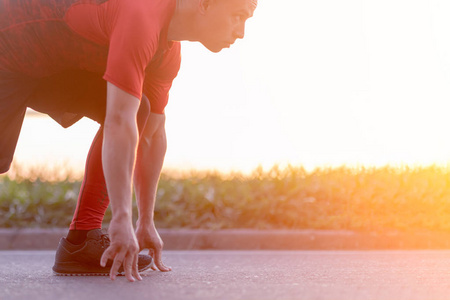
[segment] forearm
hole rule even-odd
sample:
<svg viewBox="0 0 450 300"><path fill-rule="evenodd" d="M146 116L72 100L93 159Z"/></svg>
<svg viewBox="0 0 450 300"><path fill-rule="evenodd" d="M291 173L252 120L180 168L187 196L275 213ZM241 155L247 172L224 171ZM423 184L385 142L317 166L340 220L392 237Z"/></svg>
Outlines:
<svg viewBox="0 0 450 300"><path fill-rule="evenodd" d="M139 217L136 225L136 236L138 240L140 249L149 249L149 253L152 257L154 263L159 270L165 272L172 270L162 262L162 252L164 244L155 226L153 217L156 198L156 191L163 163L167 145L164 127L154 126L158 123L164 125L162 122L156 122L145 129L151 129L157 127L161 128L154 134L150 134L155 131L149 130L146 132L153 138L145 140L144 144L141 138L138 150L138 155L135 173L135 184L139 213ZM164 121L164 116L157 116L156 119ZM155 120L155 118L150 118L150 120Z"/></svg>
<svg viewBox="0 0 450 300"><path fill-rule="evenodd" d="M106 123L104 127L104 135L102 155L103 169L109 197L111 202L112 215L113 219L121 219L125 218L130 221L132 212L131 208L132 196L132 178L136 155L137 139L137 127L133 124L110 124Z"/></svg>
<svg viewBox="0 0 450 300"><path fill-rule="evenodd" d="M154 209L156 200L156 195L157 187L165 156L167 144L164 128L162 128L149 139L139 145L134 179L136 195L139 213L139 224L153 224Z"/></svg>
<svg viewBox="0 0 450 300"><path fill-rule="evenodd" d="M139 100L131 95L116 87L108 82L107 106L106 115L104 123L104 133L102 153L102 163L108 194L111 204L113 220L127 222L131 225L131 219L132 211L131 207L132 195L132 183L138 139L138 130L136 122L136 115L139 105Z"/></svg>

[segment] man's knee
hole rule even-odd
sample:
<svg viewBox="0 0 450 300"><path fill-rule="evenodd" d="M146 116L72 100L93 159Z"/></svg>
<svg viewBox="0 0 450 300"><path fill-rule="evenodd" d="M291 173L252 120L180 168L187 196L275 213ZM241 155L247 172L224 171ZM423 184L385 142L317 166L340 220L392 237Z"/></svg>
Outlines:
<svg viewBox="0 0 450 300"><path fill-rule="evenodd" d="M6 173L10 169L11 165L11 159L7 158L0 158L0 174Z"/></svg>

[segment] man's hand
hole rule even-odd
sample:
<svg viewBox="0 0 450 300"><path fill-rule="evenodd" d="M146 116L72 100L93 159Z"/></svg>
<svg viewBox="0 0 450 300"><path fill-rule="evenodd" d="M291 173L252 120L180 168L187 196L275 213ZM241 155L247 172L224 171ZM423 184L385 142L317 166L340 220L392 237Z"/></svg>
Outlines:
<svg viewBox="0 0 450 300"><path fill-rule="evenodd" d="M113 260L113 263L110 272L110 276L111 280L115 280L116 276L121 265L123 265L126 277L130 282L134 282L136 277L137 280L143 280L138 271L138 259L139 247L131 222L129 225L127 221L116 221L113 219L110 224L109 228L109 232L111 243L102 255L100 263L102 267L105 267L108 259Z"/></svg>
<svg viewBox="0 0 450 300"><path fill-rule="evenodd" d="M163 262L162 263L162 258L163 242L158 233L153 223L148 225L140 224L138 223L136 232L136 236L139 244L139 250L145 249L149 249L149 254L153 260L152 265L152 269L154 270L158 269L163 272L167 272L172 270L171 267L165 266Z"/></svg>

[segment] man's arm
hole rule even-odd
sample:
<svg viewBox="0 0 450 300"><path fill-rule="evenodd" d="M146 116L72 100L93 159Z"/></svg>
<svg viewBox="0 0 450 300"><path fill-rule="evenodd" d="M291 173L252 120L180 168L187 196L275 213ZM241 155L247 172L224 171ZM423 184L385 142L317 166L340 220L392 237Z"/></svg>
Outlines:
<svg viewBox="0 0 450 300"><path fill-rule="evenodd" d="M138 280L142 280L138 272L137 265L139 248L132 224L132 177L134 171L138 138L138 131L136 121L136 117L139 106L140 100L108 82L107 87L107 100L102 155L103 169L112 211L112 219L108 229L111 239L111 244L103 254L101 260L101 265L105 266L108 259L113 260L110 275L111 279L115 279L119 267L123 264L126 276L129 281L134 281L133 276Z"/></svg>
<svg viewBox="0 0 450 300"><path fill-rule="evenodd" d="M157 186L162 168L167 146L165 128L165 114L160 114L150 113L149 118L147 122L140 141L139 142L134 181L139 212L139 218L137 224L136 235L141 249L148 248L156 266L162 271L169 271L172 269L164 265L161 258L163 243L155 227L153 216L156 198Z"/></svg>

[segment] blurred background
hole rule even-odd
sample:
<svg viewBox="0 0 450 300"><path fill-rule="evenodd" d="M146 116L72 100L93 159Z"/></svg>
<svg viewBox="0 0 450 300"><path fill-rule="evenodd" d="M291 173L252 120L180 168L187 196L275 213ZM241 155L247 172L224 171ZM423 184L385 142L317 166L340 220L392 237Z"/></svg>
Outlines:
<svg viewBox="0 0 450 300"><path fill-rule="evenodd" d="M308 1L286 0L261 0L253 18L249 20L245 39L218 54L210 53L199 44L182 42L182 68L173 85L167 110L168 150L163 174L159 186L155 219L159 227L172 228L184 227L217 229L236 228L342 229L379 231L392 230L423 230L450 231L450 141L449 137L450 57L450 2L446 0L320 0ZM66 130L47 117L30 112L26 118L17 148L14 170L0 180L0 210L4 216L0 227L64 227L70 223L80 185L80 178L90 143L99 127L87 118ZM60 182L44 182L52 176L63 178Z"/></svg>
<svg viewBox="0 0 450 300"><path fill-rule="evenodd" d="M337 2L332 0L306 1L285 0L273 1L261 0L253 18L248 21L245 39L218 54L209 53L201 44L183 42L181 71L174 83L166 111L167 117L168 149L165 168L180 170L190 169L249 172L260 165L268 169L274 165L300 165L308 169L326 166L363 166L448 164L450 153L448 106L450 92L450 2L443 0L422 1L418 0L345 0ZM22 166L62 164L66 167L81 171L90 143L99 125L89 120L83 120L68 130L63 129L50 119L41 115L29 114L25 121L14 161Z"/></svg>

